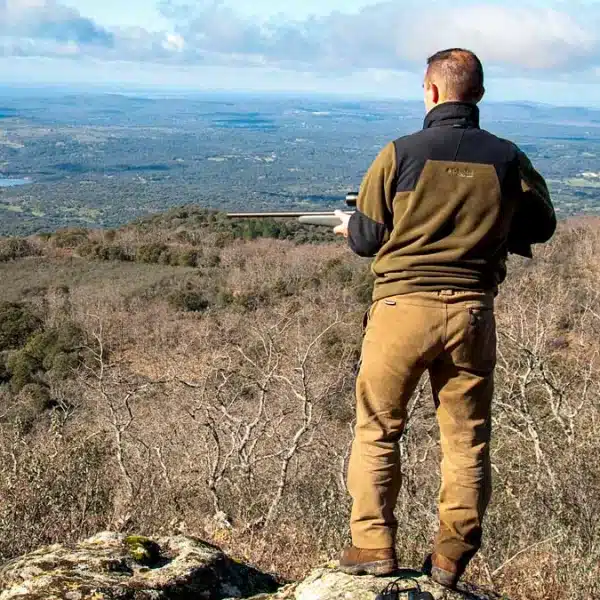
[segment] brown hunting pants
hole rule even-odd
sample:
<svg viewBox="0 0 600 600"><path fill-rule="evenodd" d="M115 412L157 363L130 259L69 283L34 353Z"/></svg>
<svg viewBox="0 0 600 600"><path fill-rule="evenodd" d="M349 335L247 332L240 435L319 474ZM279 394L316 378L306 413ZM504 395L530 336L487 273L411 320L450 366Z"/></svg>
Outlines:
<svg viewBox="0 0 600 600"><path fill-rule="evenodd" d="M403 432L408 402L424 372L429 371L440 430L442 455L439 503L439 529L433 552L458 565L466 565L481 545L481 524L491 493L489 446L491 430L491 403L493 392L493 375L496 359L496 337L493 294L473 292L442 291L405 294L376 301L370 309L363 344L361 364L356 386L357 404L357 422L348 473L348 487L353 500L351 530L354 546L369 549L394 547L397 524L394 513L401 482L398 441Z"/></svg>

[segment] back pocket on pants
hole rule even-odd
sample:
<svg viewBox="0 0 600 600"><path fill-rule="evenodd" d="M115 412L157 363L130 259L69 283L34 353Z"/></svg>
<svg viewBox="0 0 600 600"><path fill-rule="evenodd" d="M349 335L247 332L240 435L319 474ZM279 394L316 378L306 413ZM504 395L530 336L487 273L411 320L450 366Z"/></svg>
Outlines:
<svg viewBox="0 0 600 600"><path fill-rule="evenodd" d="M479 371L491 371L495 367L496 361L497 344L496 335L496 325L494 309L485 307L470 307L468 311L468 321L461 346L457 357L464 366Z"/></svg>

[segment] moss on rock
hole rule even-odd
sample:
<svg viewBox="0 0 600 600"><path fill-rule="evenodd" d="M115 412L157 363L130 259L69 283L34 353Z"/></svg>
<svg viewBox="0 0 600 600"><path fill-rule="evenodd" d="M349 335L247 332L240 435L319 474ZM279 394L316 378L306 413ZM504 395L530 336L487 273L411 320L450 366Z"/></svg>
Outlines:
<svg viewBox="0 0 600 600"><path fill-rule="evenodd" d="M136 562L141 565L149 567L157 565L161 558L161 550L158 544L147 537L135 535L131 535L126 537L123 542L127 550L128 555Z"/></svg>

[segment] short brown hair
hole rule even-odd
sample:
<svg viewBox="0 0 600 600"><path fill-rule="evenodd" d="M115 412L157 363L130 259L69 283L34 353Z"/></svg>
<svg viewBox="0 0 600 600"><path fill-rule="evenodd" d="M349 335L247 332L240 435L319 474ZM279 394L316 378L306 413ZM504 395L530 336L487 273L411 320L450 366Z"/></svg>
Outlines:
<svg viewBox="0 0 600 600"><path fill-rule="evenodd" d="M468 102L478 102L484 90L484 75L482 63L474 53L468 50L460 48L453 48L438 52L428 58L427 79L436 80L445 85L447 95L449 100Z"/></svg>

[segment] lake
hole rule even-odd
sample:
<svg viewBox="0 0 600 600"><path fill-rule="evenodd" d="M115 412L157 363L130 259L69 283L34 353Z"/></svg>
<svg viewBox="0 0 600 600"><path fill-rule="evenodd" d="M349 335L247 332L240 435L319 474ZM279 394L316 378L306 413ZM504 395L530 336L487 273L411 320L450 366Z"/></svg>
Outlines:
<svg viewBox="0 0 600 600"><path fill-rule="evenodd" d="M27 185L33 182L29 179L7 178L0 177L0 188L5 187L13 187L23 185Z"/></svg>

